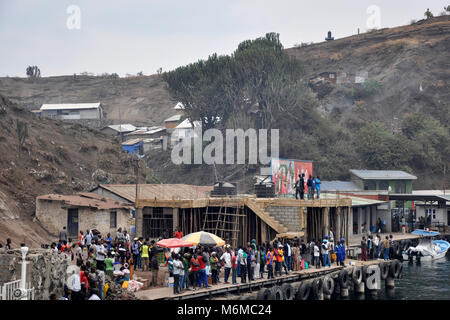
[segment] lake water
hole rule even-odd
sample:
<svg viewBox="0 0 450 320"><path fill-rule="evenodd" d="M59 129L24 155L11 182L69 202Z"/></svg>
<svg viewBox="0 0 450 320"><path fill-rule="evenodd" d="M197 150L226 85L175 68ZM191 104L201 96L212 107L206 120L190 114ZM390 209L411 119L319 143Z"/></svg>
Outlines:
<svg viewBox="0 0 450 320"><path fill-rule="evenodd" d="M403 261L403 277L400 279L395 279L395 289L387 291L383 282L377 296L373 297L366 293L364 299L371 300L450 300L450 257L448 253L445 258L435 261L422 261L422 263ZM359 299L352 295L349 299Z"/></svg>
<svg viewBox="0 0 450 320"><path fill-rule="evenodd" d="M379 298L397 300L450 300L450 257L448 253L444 259L433 261L421 261L419 264L415 261L411 263L407 261L403 262L403 278L395 280L395 290L393 294L386 294L385 289L379 296Z"/></svg>

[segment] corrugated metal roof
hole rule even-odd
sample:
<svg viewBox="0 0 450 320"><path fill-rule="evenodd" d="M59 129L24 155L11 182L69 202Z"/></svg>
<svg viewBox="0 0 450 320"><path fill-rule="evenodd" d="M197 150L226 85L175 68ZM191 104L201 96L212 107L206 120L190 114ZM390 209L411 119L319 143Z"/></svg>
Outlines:
<svg viewBox="0 0 450 320"><path fill-rule="evenodd" d="M178 125L175 129L193 129L193 127L189 119L186 119ZM194 121L194 126L198 128L199 127L201 127L201 125L200 121Z"/></svg>
<svg viewBox="0 0 450 320"><path fill-rule="evenodd" d="M122 202L103 196L98 195L93 193L85 193L81 192L75 195L64 195L52 194L42 195L37 197L38 200L57 201L62 201L66 205L70 206L87 207L93 208L98 210L121 209L132 209L132 206L126 203Z"/></svg>
<svg viewBox="0 0 450 320"><path fill-rule="evenodd" d="M387 201L377 200L364 198L360 197L345 195L338 195L331 193L321 193L320 196L321 199L351 199L352 201L352 207L357 206L361 206L376 205L389 203Z"/></svg>
<svg viewBox="0 0 450 320"><path fill-rule="evenodd" d="M140 129L127 134L126 135L126 136L141 135L149 135L164 131L166 129L162 127L156 127L158 128L154 128Z"/></svg>
<svg viewBox="0 0 450 320"><path fill-rule="evenodd" d="M356 176L362 179L369 180L373 179L380 180L403 180L401 179L409 180L413 180L417 179L417 177L408 173L403 171L393 170L355 170L353 169L349 171Z"/></svg>
<svg viewBox="0 0 450 320"><path fill-rule="evenodd" d="M186 107L182 104L184 103L179 102L175 105L174 109L177 110L184 110L185 108Z"/></svg>
<svg viewBox="0 0 450 320"><path fill-rule="evenodd" d="M359 191L361 190L357 185L350 181L321 181L321 183L320 187L321 191Z"/></svg>
<svg viewBox="0 0 450 320"><path fill-rule="evenodd" d="M131 124L120 124L118 125L109 125L108 128L110 128L118 132L131 132L136 130L136 127Z"/></svg>
<svg viewBox="0 0 450 320"><path fill-rule="evenodd" d="M43 104L40 109L41 111L46 110L59 110L66 109L64 110L73 109L95 109L99 108L101 103L97 102L98 103L78 103L58 104Z"/></svg>
<svg viewBox="0 0 450 320"><path fill-rule="evenodd" d="M121 143L123 144L121 145L135 145L142 142L143 139L139 138L135 138L137 139L131 139Z"/></svg>
<svg viewBox="0 0 450 320"><path fill-rule="evenodd" d="M182 199L192 199L205 198L209 192L213 191L213 186L201 186L182 184L139 184L139 199L154 199L156 198L161 200ZM131 202L135 203L136 189L136 184L109 184L105 185L103 184L98 186L103 188Z"/></svg>
<svg viewBox="0 0 450 320"><path fill-rule="evenodd" d="M164 120L164 122L176 122L181 120L182 115L174 115Z"/></svg>

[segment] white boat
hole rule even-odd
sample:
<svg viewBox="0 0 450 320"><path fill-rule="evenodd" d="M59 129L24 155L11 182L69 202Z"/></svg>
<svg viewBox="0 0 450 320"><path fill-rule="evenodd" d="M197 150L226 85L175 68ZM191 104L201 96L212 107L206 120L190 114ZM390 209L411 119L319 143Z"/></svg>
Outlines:
<svg viewBox="0 0 450 320"><path fill-rule="evenodd" d="M410 247L406 250L402 252L403 258L404 260L408 260L412 257L416 257L418 259L428 261L444 258L446 254L450 247L450 243L444 240L435 240L432 238L440 234L437 232L432 232L424 230L416 230L411 233L416 234L421 236L420 240L418 245L414 247Z"/></svg>

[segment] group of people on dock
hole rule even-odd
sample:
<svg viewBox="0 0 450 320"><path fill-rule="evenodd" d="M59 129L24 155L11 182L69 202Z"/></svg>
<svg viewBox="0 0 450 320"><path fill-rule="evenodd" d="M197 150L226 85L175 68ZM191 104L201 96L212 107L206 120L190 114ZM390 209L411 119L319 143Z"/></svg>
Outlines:
<svg viewBox="0 0 450 320"><path fill-rule="evenodd" d="M214 247L201 247L168 249L158 247L155 240L140 238L131 239L126 230L118 229L114 237L109 233L104 237L96 230L80 231L78 241L73 242L67 235L65 228L61 231L58 243L52 243L50 249L69 255L72 262L80 268L80 274L69 279L65 295L72 300L100 300L104 298L109 283L113 282L126 288L137 270L144 272L152 272L150 286L158 286L158 274L161 264L167 267L174 294L180 294L187 290L196 290L209 287L221 283L219 275L223 275L223 283L237 284L239 279L243 283L265 278L269 279L305 269L312 268L329 267L333 264L345 266L346 248L345 239L335 240L332 230L321 240L317 239L306 242L296 237L292 240L277 240L260 244L253 240L246 245L233 248L229 245ZM379 234L362 238L361 242L362 260L382 258L387 260L393 257L389 250L394 244L392 235L382 240ZM172 237L183 238L183 233L178 227ZM160 239L169 237L168 229Z"/></svg>
<svg viewBox="0 0 450 320"><path fill-rule="evenodd" d="M370 235L366 238L364 235L362 238L360 248L361 246L362 255L361 259L364 261L383 258L385 260L390 260L394 258L394 254L396 250L395 246L397 245L393 240L393 235L385 236L385 239L382 240L380 235L376 234L375 236Z"/></svg>

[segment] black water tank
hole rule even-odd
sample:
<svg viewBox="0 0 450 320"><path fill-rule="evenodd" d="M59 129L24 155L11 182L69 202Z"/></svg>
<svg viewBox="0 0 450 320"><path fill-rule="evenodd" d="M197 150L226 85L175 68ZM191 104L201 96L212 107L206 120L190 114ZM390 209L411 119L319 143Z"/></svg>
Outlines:
<svg viewBox="0 0 450 320"><path fill-rule="evenodd" d="M237 187L236 183L218 182L214 185L214 186L213 190L210 195L212 197L220 197L237 195Z"/></svg>
<svg viewBox="0 0 450 320"><path fill-rule="evenodd" d="M275 196L275 186L273 182L268 182L266 183L258 183L254 185L255 193L257 198L274 198Z"/></svg>

